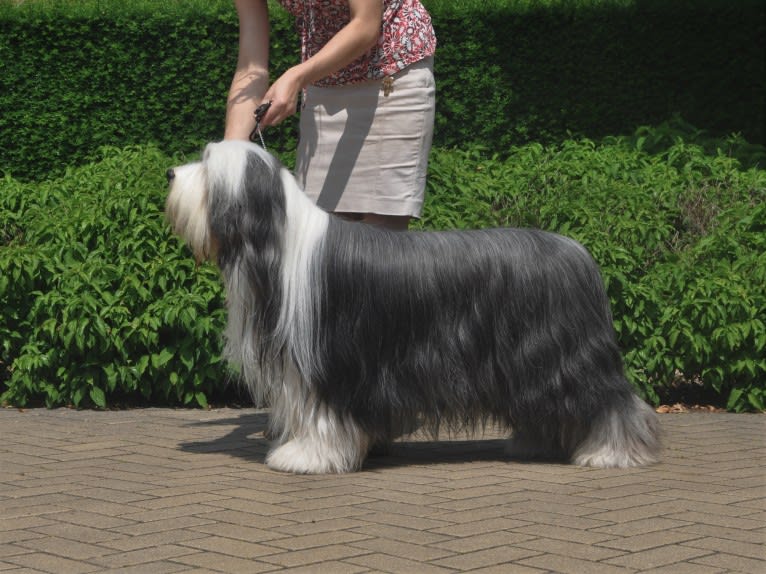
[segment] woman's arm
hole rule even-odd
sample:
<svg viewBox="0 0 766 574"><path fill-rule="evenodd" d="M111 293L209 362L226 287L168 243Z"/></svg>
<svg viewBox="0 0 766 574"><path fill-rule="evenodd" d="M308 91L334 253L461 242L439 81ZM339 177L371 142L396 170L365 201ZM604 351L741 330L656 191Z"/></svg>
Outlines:
<svg viewBox="0 0 766 574"><path fill-rule="evenodd" d="M261 103L268 87L269 25L267 0L235 0L239 21L239 50L237 66L230 87L227 104L225 131L224 139L247 139L255 124L253 113L256 107Z"/></svg>
<svg viewBox="0 0 766 574"><path fill-rule="evenodd" d="M383 0L349 0L350 20L322 49L309 59L287 70L269 89L263 99L273 102L263 120L264 125L275 125L296 112L298 95L304 87L339 70L359 57L375 46L381 33Z"/></svg>

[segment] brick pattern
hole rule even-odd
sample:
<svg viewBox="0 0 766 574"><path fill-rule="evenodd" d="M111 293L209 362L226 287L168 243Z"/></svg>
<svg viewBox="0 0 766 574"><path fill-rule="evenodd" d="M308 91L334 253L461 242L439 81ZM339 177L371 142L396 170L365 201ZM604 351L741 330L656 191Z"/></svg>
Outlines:
<svg viewBox="0 0 766 574"><path fill-rule="evenodd" d="M504 459L502 436L490 432L481 440L448 436L437 442L416 436L396 445L388 456L371 459L361 473L339 476L291 476L270 471L263 463L268 446L262 435L268 413L252 409L190 410L148 409L110 412L0 409L0 574L28 572L72 573L109 572L193 573L210 572L366 573L532 572L654 572L681 573L766 572L766 418L762 415L662 414L666 445L662 464L631 470L583 469L561 464L512 462Z"/></svg>

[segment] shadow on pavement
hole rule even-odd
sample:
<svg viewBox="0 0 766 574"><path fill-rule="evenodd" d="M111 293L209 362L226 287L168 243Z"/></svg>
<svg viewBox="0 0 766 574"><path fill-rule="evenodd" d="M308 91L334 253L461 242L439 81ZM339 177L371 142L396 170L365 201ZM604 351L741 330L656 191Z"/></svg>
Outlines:
<svg viewBox="0 0 766 574"><path fill-rule="evenodd" d="M383 451L375 450L367 458L364 465L364 470L374 470L397 466L451 464L471 463L479 461L490 461L527 462L510 459L504 453L505 439L497 438L487 438L434 440L417 434L400 438ZM227 428L224 432L208 440L180 443L179 448L185 452L203 454L224 454L263 464L271 442L264 436L268 423L268 412L259 412L226 419L192 422L190 426L209 428L211 436L217 428Z"/></svg>

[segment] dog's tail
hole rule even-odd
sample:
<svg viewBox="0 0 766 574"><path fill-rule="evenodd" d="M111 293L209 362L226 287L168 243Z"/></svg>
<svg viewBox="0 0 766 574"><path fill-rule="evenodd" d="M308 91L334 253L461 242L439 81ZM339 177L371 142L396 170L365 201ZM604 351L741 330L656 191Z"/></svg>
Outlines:
<svg viewBox="0 0 766 574"><path fill-rule="evenodd" d="M606 468L611 467L623 468L651 464L658 462L661 445L661 432L656 413L638 396L633 395L627 398L621 408L615 407L609 408L594 421L587 436L576 448L571 461L576 465Z"/></svg>

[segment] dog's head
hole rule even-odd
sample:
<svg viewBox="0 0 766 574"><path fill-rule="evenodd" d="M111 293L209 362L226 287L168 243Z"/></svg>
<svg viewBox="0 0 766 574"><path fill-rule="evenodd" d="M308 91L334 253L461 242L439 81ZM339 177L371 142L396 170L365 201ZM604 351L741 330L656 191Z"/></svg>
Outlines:
<svg viewBox="0 0 766 574"><path fill-rule="evenodd" d="M284 220L285 200L280 179L281 166L275 158L256 145L248 142L224 140L207 146L200 161L170 169L167 173L170 190L166 203L165 214L174 232L187 242L198 261L211 260L222 266L229 260L237 259L247 245L267 245Z"/></svg>

